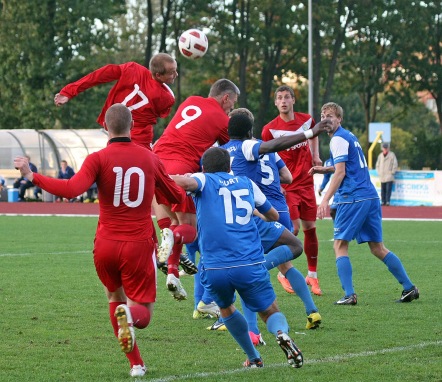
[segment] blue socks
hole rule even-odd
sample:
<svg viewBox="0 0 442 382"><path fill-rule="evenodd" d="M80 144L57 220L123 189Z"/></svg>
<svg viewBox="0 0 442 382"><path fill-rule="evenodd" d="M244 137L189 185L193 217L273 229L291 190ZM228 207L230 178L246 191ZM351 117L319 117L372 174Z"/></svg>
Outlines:
<svg viewBox="0 0 442 382"><path fill-rule="evenodd" d="M413 285L406 272L399 258L395 254L390 251L385 257L382 261L384 262L388 269L403 287L404 290L410 290L413 286Z"/></svg>
<svg viewBox="0 0 442 382"><path fill-rule="evenodd" d="M236 309L232 315L223 318L223 321L226 326L228 330L236 341L241 347L246 354L250 361L261 357L259 353L254 346L250 338L249 334L248 325L243 315Z"/></svg>
<svg viewBox="0 0 442 382"><path fill-rule="evenodd" d="M350 260L348 256L343 256L336 259L337 272L343 289L346 297L351 295L355 293L353 288L352 279L352 268Z"/></svg>
<svg viewBox="0 0 442 382"><path fill-rule="evenodd" d="M288 333L289 331L289 327L286 318L283 313L279 312L276 312L269 317L266 324L267 326L268 331L274 335L276 337L279 330L283 332Z"/></svg>
<svg viewBox="0 0 442 382"><path fill-rule="evenodd" d="M287 271L285 275L296 294L298 295L304 304L306 310L307 316L313 312L317 312L318 310L313 300L310 292L308 288L304 277L298 269L292 268Z"/></svg>
<svg viewBox="0 0 442 382"><path fill-rule="evenodd" d="M252 333L259 334L260 332L258 326L258 324L257 313L250 310L245 304L242 298L240 297L241 304L242 306L243 314L247 322L248 326L248 330L254 332Z"/></svg>
<svg viewBox="0 0 442 382"><path fill-rule="evenodd" d="M287 245L282 245L271 250L265 257L266 262L264 264L267 270L271 270L279 265L289 261L293 260L293 255L291 251Z"/></svg>

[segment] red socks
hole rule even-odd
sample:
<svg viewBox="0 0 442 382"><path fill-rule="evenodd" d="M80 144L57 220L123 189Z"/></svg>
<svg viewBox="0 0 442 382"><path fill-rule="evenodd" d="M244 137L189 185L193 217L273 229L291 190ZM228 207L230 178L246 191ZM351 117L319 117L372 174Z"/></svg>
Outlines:
<svg viewBox="0 0 442 382"><path fill-rule="evenodd" d="M134 327L141 329L146 328L150 322L151 316L151 314L149 310L146 306L142 305L134 305L130 307L130 309L134 325Z"/></svg>
<svg viewBox="0 0 442 382"><path fill-rule="evenodd" d="M138 328L143 328L147 326L150 320L150 312L145 306L141 305L137 305L130 308L132 316L134 321L134 326ZM142 359L136 341L133 350L129 353L125 353L126 356L130 363L130 367L133 367L135 365L145 365ZM118 323L116 318L114 315L116 309L118 305L127 303L125 302L109 302L109 314L111 323L114 331L114 335L118 338ZM146 326L137 326L144 324ZM137 324L135 324L137 320Z"/></svg>
<svg viewBox="0 0 442 382"><path fill-rule="evenodd" d="M311 229L304 231L304 251L306 255L307 259L308 266L308 270L312 272L317 272L318 244L318 240L316 234L316 228L311 228Z"/></svg>

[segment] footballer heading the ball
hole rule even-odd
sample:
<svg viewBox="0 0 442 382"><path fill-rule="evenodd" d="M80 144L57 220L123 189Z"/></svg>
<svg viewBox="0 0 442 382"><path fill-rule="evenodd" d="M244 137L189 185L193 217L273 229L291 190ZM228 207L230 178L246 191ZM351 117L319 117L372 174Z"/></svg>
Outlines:
<svg viewBox="0 0 442 382"><path fill-rule="evenodd" d="M190 29L183 32L180 37L178 43L178 47L181 54L185 57L189 59L198 59L204 56L208 49L208 40L206 35L201 31L197 29Z"/></svg>

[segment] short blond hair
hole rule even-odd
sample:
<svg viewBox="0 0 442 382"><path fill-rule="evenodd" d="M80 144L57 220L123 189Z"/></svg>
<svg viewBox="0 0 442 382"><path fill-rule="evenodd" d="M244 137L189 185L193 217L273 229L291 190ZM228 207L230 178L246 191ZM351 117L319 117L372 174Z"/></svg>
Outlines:
<svg viewBox="0 0 442 382"><path fill-rule="evenodd" d="M332 102L328 102L321 107L321 115L324 110L328 110L328 109L332 110L337 117L343 119L343 109L339 104Z"/></svg>

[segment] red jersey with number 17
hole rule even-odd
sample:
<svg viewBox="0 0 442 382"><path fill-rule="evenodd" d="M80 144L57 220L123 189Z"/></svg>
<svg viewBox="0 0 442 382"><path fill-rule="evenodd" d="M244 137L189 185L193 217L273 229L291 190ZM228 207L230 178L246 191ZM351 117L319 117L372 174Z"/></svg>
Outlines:
<svg viewBox="0 0 442 382"><path fill-rule="evenodd" d="M67 198L73 198L88 190L93 183L97 183L99 198L99 218L96 236L106 239L125 241L141 241L154 237L154 230L151 215L151 205L155 189L160 189L165 198L172 203L181 203L185 197L185 193L167 174L159 158L149 150L132 142L127 138L115 138L110 140L107 147L88 156L79 171L69 180L51 178L35 173L33 183L50 193Z"/></svg>
<svg viewBox="0 0 442 382"><path fill-rule="evenodd" d="M158 82L152 77L152 73L146 67L134 62L128 62L128 63L117 65L110 64L98 69L75 82L66 85L59 93L70 98L71 98L88 89L99 84L117 81L111 89L101 112L97 120L100 125L104 126L105 113L109 107L116 103L121 103L127 106L131 110L134 126L131 132L131 137L134 142L149 148L153 140L153 125L157 123L157 118L163 118L168 116L175 101L174 95L172 91L166 84Z"/></svg>
<svg viewBox="0 0 442 382"><path fill-rule="evenodd" d="M310 148L307 140L278 153L283 160L293 176L293 180L291 184L287 184L281 185L287 190L291 191L306 187L313 187L313 177L307 173L312 166L312 157ZM303 134L305 131L314 127L315 123L314 119L309 114L294 112L295 117L293 121L286 122L279 116L263 127L262 134L262 139L266 141L283 136L298 134Z"/></svg>
<svg viewBox="0 0 442 382"><path fill-rule="evenodd" d="M229 118L218 102L212 97L206 98L198 96L191 96L182 103L161 136L155 144L153 150L161 159L176 160L193 165L194 172L198 172L200 168L200 161L203 153L217 141L221 145L229 141L228 130L228 124Z"/></svg>

